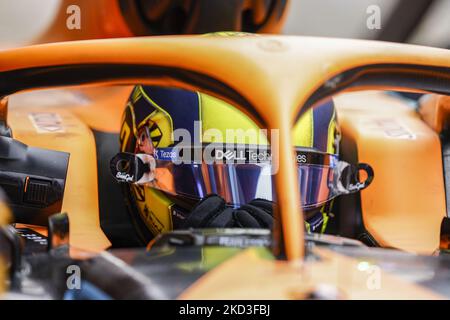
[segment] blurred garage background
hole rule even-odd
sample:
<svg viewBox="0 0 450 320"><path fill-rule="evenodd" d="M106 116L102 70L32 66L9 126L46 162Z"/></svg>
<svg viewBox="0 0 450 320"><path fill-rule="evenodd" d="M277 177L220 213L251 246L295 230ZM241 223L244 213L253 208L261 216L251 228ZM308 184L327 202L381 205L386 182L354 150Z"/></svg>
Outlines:
<svg viewBox="0 0 450 320"><path fill-rule="evenodd" d="M448 48L450 44L450 0L291 0L289 13L283 30L285 34L337 37L385 40ZM4 48L29 43L46 31L61 8L62 0L1 0L0 5L0 47ZM380 29L369 29L366 23L370 14L367 11L368 7L374 5L380 7ZM212 1L229 1L227 0L208 0Z"/></svg>

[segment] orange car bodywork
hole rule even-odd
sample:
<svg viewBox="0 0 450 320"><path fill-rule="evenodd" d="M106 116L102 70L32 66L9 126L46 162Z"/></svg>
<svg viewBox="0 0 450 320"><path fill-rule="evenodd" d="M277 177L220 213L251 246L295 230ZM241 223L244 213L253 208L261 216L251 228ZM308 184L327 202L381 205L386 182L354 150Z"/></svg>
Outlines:
<svg viewBox="0 0 450 320"><path fill-rule="evenodd" d="M220 265L208 273L190 287L181 295L179 299L247 299L264 300L268 299L299 300L307 299L308 295L312 290L336 288L338 292L335 299L381 299L385 300L398 299L441 299L442 297L418 286L412 285L404 280L381 271L379 275L382 285L378 288L372 287L369 283L368 273L361 268L361 262L332 252L326 249L314 248L313 253L320 257L320 261L304 264L287 263L279 261L274 261L263 259L256 249L248 249Z"/></svg>
<svg viewBox="0 0 450 320"><path fill-rule="evenodd" d="M420 113L423 119L432 129L438 133L441 133L443 129L447 126L450 118L450 97L441 95L429 95L421 100L420 109Z"/></svg>
<svg viewBox="0 0 450 320"><path fill-rule="evenodd" d="M340 123L344 135L357 145L358 161L368 163L374 168L375 178L370 187L361 192L361 210L365 227L381 247L390 247L418 253L431 254L438 248L440 224L446 213L445 191L442 164L441 144L438 134L427 125L416 111L398 98L377 92L361 92L341 95L335 98Z"/></svg>
<svg viewBox="0 0 450 320"><path fill-rule="evenodd" d="M70 235L72 244L76 247L97 251L107 248L110 244L100 227L98 200L96 157L95 141L92 133L88 127L72 113L61 109L41 108L31 108L14 108L14 111L9 113L9 119L15 138L29 145L68 152L70 156L66 185L66 193L70 196L64 197L62 211L69 213L72 231ZM56 114L60 116L62 129L58 132L39 134L30 119L30 114L45 116L44 112L48 114Z"/></svg>
<svg viewBox="0 0 450 320"><path fill-rule="evenodd" d="M234 104L263 127L279 129L280 137L278 161L280 169L275 178L279 204L280 225L275 231L276 248L283 250L289 260L296 261L302 258L304 253L302 214L300 206L295 165L291 152L292 140L291 131L294 120L311 95L323 86L333 87L333 80L348 70L369 65L396 65L373 71L380 74L389 70L413 77L421 66L438 68L422 72L426 75L449 81L450 54L448 50L379 42L278 36L222 38L214 37L182 36L90 41L41 45L0 52L0 72L30 71L60 66L69 67L102 65L111 67L131 65L170 68L206 77L220 86L214 87L202 82L193 83L180 77L162 73L152 79L142 75L125 74L114 77L89 80L84 82L99 84L119 84L140 83L175 86L205 92ZM86 128L73 116L58 109L69 126L68 133L45 146L72 153L63 208L69 212L73 226L71 239L74 245L100 248L106 246L107 242L98 227L98 208L96 195L94 142L91 138L71 143L70 135L81 135ZM396 212L393 203L394 197L385 196L391 206L373 203L376 195L369 189L362 194L366 227L372 232L381 234L382 244L413 250L405 241L413 233L419 238L414 245L420 251L431 251L433 243L438 243L435 227L438 217L442 217L445 211L442 177L429 177L431 186L438 197L430 204L430 194L414 197L414 205L407 205ZM419 143L431 142L427 163L437 163L439 142L436 135L418 123L419 119L412 116L405 122L420 138ZM359 120L346 111L344 106L341 110L345 130L362 145L368 141L382 145L382 141L359 129L352 119ZM34 138L25 114L20 117L10 115L10 123L17 137L26 143L42 146L39 138ZM394 230L388 225L389 218L379 219L386 212L397 215L397 223L407 223L406 215L412 212L425 226L416 223ZM413 90L409 87L393 84L379 85L359 84L350 90L382 89ZM403 182L397 186L406 189L400 196L414 195L412 189L416 190L420 181L412 179L410 183ZM358 150L360 161L371 162L373 156L368 148L362 148ZM399 140L397 147L411 153L411 145ZM381 176L374 188L379 191L383 181L388 183L388 178ZM396 170L404 168L404 163L395 162ZM384 163L380 160L374 162L375 169ZM31 87L51 86L34 83ZM435 213L430 215L430 205ZM22 89L19 82L16 90ZM426 221L427 215L432 221Z"/></svg>

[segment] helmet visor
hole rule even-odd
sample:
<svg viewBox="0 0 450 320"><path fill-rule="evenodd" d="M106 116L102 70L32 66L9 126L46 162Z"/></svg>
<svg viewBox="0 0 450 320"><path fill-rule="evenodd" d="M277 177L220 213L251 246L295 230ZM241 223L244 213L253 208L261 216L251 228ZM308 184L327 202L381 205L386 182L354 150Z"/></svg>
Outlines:
<svg viewBox="0 0 450 320"><path fill-rule="evenodd" d="M205 164L178 164L165 160L156 160L156 167L154 171L154 179L145 184L149 186L174 195L179 195L196 199L201 199L210 194L216 194L224 198L227 203L233 206L239 206L257 198L276 201L275 196L274 184L271 165L266 163L260 164L227 164L223 163ZM297 168L302 207L310 207L322 204L337 195L333 187L334 171L331 166L311 165L298 165Z"/></svg>
<svg viewBox="0 0 450 320"><path fill-rule="evenodd" d="M227 161L232 153L236 156L236 152L223 151L219 154L224 158L219 160L216 153L214 157L215 161L184 161L180 163L173 156L178 153L172 148L158 148L153 156L128 154L128 157L138 157L134 161L134 165L128 166L131 170L128 175L118 169L117 164L111 163L111 169L117 178L128 176L127 182L133 181L171 194L200 200L210 194L216 194L222 197L231 206L237 207L257 198L276 201L273 175L274 169L271 162L266 159L250 163L248 151L239 161ZM302 207L306 209L319 206L339 195L358 191L366 187L370 182L373 175L363 164L355 166L339 160L337 155L319 152L298 148L296 152L298 184L300 190ZM358 172L361 168L367 172L368 180L359 183ZM119 169L125 167L121 165ZM140 167L140 170L134 169Z"/></svg>
<svg viewBox="0 0 450 320"><path fill-rule="evenodd" d="M157 189L176 196L184 196L198 201L210 194L216 194L222 197L229 205L237 207L258 198L272 201L276 201L273 175L276 171L271 161L271 156L267 149L227 149L213 148L212 157L200 161L194 157L189 156L180 161L179 157L180 153L176 148L157 148L153 155L143 154L119 153L111 161L111 171L118 181L138 184ZM370 184L373 178L373 170L369 165L365 164L352 165L339 159L338 155L297 148L295 155L297 166L298 184L301 196L302 207L306 209L317 207L339 195L356 192L365 188ZM365 181L360 182L358 172L364 170L367 177ZM195 156L196 150L191 153Z"/></svg>

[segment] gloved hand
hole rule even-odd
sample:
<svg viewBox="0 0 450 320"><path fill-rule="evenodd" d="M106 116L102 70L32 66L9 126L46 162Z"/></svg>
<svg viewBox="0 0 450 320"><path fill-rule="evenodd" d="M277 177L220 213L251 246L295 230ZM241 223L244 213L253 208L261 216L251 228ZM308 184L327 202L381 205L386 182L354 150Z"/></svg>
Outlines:
<svg viewBox="0 0 450 320"><path fill-rule="evenodd" d="M224 199L216 195L209 195L196 205L185 221L184 228L262 228L271 229L274 221L273 212L274 203L270 201L261 199L253 200L237 209L227 207Z"/></svg>

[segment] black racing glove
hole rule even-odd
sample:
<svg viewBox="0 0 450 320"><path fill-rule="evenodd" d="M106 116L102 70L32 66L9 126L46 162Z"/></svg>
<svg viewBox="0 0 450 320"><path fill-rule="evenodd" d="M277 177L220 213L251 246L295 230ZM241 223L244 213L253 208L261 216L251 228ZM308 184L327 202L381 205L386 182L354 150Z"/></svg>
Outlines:
<svg viewBox="0 0 450 320"><path fill-rule="evenodd" d="M236 209L231 208L226 206L224 199L216 195L209 195L196 205L185 221L183 228L260 228L271 229L274 221L273 213L274 203L270 201L262 199L256 199Z"/></svg>

